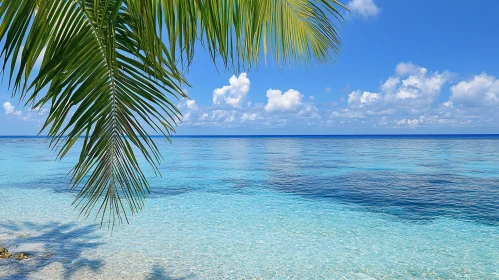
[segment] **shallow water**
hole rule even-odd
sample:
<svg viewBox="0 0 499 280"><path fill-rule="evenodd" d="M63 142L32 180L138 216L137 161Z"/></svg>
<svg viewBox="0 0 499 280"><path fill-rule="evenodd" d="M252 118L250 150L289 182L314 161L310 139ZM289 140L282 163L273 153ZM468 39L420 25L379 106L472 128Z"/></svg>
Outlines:
<svg viewBox="0 0 499 280"><path fill-rule="evenodd" d="M238 279L242 278L311 279L433 279L499 279L499 137L427 137L299 137L175 138L172 145L160 142L165 159L161 167L163 178L155 178L151 170L146 168L153 192L147 200L145 210L130 218L130 225L118 227L112 234L89 220L81 219L71 205L75 195L69 192L67 173L76 160L76 152L59 162L54 161L55 154L38 138L0 138L0 243L12 252L27 251L34 257L26 261L0 260L0 277L42 279L119 279L123 278L146 279Z"/></svg>

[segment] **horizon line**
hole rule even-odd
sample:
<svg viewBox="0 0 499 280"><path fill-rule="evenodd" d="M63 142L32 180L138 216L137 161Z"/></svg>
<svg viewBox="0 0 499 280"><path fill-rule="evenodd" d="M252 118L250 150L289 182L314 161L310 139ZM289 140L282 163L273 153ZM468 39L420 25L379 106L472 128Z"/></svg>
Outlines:
<svg viewBox="0 0 499 280"><path fill-rule="evenodd" d="M306 136L311 137L342 137L369 136L499 136L499 133L414 133L412 134L406 133L402 134L189 134L171 135L172 138L179 137L302 137ZM44 138L49 137L46 135L0 135L0 137L4 138L9 137L21 137L40 138ZM164 135L150 135L151 137L160 138L164 138ZM79 138L84 138L84 136L80 136Z"/></svg>

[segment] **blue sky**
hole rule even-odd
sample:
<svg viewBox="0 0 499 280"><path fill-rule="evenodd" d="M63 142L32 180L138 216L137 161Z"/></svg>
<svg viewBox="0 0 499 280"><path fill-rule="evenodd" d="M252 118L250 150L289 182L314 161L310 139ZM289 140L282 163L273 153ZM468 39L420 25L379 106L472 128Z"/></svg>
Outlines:
<svg viewBox="0 0 499 280"><path fill-rule="evenodd" d="M217 72L208 56L199 48L188 76L191 87L185 89L192 100L179 103L184 116L183 122L178 128L178 134L353 134L460 133L499 133L499 52L499 38L497 30L499 19L495 14L499 9L499 1L492 0L472 2L449 0L432 1L428 0L395 1L391 0L354 0L347 3L352 11L346 15L346 21L340 32L343 43L342 51L336 62L329 65L290 69L276 69L270 63L243 73ZM19 106L18 101L10 98L5 76L0 88L0 135L35 135L48 112L44 108L34 111Z"/></svg>

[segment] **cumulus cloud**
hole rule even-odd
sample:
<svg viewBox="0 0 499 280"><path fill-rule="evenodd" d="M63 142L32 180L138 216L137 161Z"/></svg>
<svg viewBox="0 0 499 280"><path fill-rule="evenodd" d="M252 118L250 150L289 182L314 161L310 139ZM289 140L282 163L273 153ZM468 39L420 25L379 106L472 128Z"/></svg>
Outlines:
<svg viewBox="0 0 499 280"><path fill-rule="evenodd" d="M347 3L347 7L349 8L352 13L362 16L366 18L373 16L375 16L381 12L381 9L372 1L374 0L353 0Z"/></svg>
<svg viewBox="0 0 499 280"><path fill-rule="evenodd" d="M237 107L220 105L227 105L226 100L219 91L224 91L227 97L231 89L224 88L216 89L215 98L215 104L208 106L199 105L195 100L189 100L185 99L179 102L178 106L183 112L183 116L181 126L201 126L231 128L245 126L273 128L271 127L281 127L290 123L300 123L303 125L316 125L315 121L322 118L320 110L313 103L316 98L310 98L309 102L304 102L304 95L295 89L290 89L283 93L282 91L273 89L267 90L267 103L261 103L243 102L245 106ZM233 80L230 85L235 88L237 83Z"/></svg>
<svg viewBox="0 0 499 280"><path fill-rule="evenodd" d="M416 65L411 62L402 62L398 64L395 69L396 75L401 76L412 75L419 74L417 73L421 72L422 68Z"/></svg>
<svg viewBox="0 0 499 280"><path fill-rule="evenodd" d="M302 107L298 113L298 116L300 116L304 118L322 118L318 109L314 104L310 103L304 103Z"/></svg>
<svg viewBox="0 0 499 280"><path fill-rule="evenodd" d="M445 84L449 83L454 74L447 71L440 72L436 71L430 71L426 68L417 65L411 62L402 62L395 66L394 74L381 83L377 92L361 90L351 91L346 100L347 108L338 108L330 114L331 118L337 120L340 125L343 119L345 124L365 126L369 124L373 127L388 127L392 128L399 127L415 128L424 125L441 125L437 118L451 118L454 113L452 101L446 102L437 106L436 102L440 95ZM442 112L434 112L438 109Z"/></svg>
<svg viewBox="0 0 499 280"><path fill-rule="evenodd" d="M14 113L15 109L15 107L9 102L5 102L4 104L3 102L3 106L5 113L6 114L10 114Z"/></svg>
<svg viewBox="0 0 499 280"><path fill-rule="evenodd" d="M197 106L195 100L187 100L186 103L186 107L189 109L195 109Z"/></svg>
<svg viewBox="0 0 499 280"><path fill-rule="evenodd" d="M407 123L407 119L403 119L398 121L395 123L399 126L408 124Z"/></svg>
<svg viewBox="0 0 499 280"><path fill-rule="evenodd" d="M492 76L487 75L486 73L474 76L470 81L462 81L451 87L451 95L450 100L454 103L470 107L485 106L494 106L499 105L499 80Z"/></svg>
<svg viewBox="0 0 499 280"><path fill-rule="evenodd" d="M234 74L229 80L229 85L218 88L213 91L213 105L219 105L226 104L232 107L236 108L240 108L243 101L250 89L250 81L246 73L241 73L237 78Z"/></svg>
<svg viewBox="0 0 499 280"><path fill-rule="evenodd" d="M350 93L347 100L349 108L355 109L374 110L383 111L392 110L395 108L404 108L412 110L417 110L417 108L425 108L433 104L440 94L443 86L449 81L452 76L451 72L445 71L441 73L437 72L429 72L426 68L416 65L411 62L401 62L395 68L395 74L387 79L380 87L380 92L374 92L357 90Z"/></svg>
<svg viewBox="0 0 499 280"><path fill-rule="evenodd" d="M200 105L196 100L183 100L180 104L184 113L183 125L194 126L205 126L229 128L269 128L289 126L300 128L329 129L334 127L346 132L355 132L370 131L362 129L381 129L380 133L405 129L416 129L428 132L438 131L442 128L465 127L499 128L499 112L496 108L499 104L499 79L484 73L474 76L467 80L453 82L454 74L445 70L428 69L411 62L401 62L394 67L392 75L370 88L354 90L343 90L345 96L337 96L337 103L327 99L323 104L318 101L328 97L315 98L317 93L306 96L296 89L290 89L286 91L270 88L266 93L267 101L263 103L246 100L250 82L245 73L231 78L228 85L214 90L213 103L207 106ZM451 94L448 100L442 100L440 94ZM448 83L451 87L448 92L444 92Z"/></svg>
<svg viewBox="0 0 499 280"><path fill-rule="evenodd" d="M400 83L400 78L398 77L391 77L387 79L381 87L381 90L386 93L391 93L395 92L397 88Z"/></svg>
<svg viewBox="0 0 499 280"><path fill-rule="evenodd" d="M211 120L213 121L220 122L224 122L229 123L235 121L236 117L235 118L236 111L234 110L214 110L213 112L212 110Z"/></svg>
<svg viewBox="0 0 499 280"><path fill-rule="evenodd" d="M207 113L203 113L199 119L199 120L203 121L207 119L209 116Z"/></svg>
<svg viewBox="0 0 499 280"><path fill-rule="evenodd" d="M388 103L408 107L416 107L427 106L433 103L438 98L445 83L449 81L452 76L451 72L445 71L443 73L435 72L429 73L428 69L416 65L411 62L402 62L397 65L395 70L396 75L389 78L387 80L381 87L381 88L385 95L385 99Z"/></svg>
<svg viewBox="0 0 499 280"><path fill-rule="evenodd" d="M298 109L303 104L302 101L303 96L298 90L290 89L283 94L280 90L269 89L266 94L268 101L265 107L265 111L270 112L280 111L283 112L290 111L294 111Z"/></svg>
<svg viewBox="0 0 499 280"><path fill-rule="evenodd" d="M37 126L41 126L43 124L45 116L48 111L47 109L38 107L29 109L25 110L27 111L16 110L16 107L9 102L3 102L2 106L5 115L8 115L10 120L18 120L33 123Z"/></svg>
<svg viewBox="0 0 499 280"><path fill-rule="evenodd" d="M197 116L199 112L199 108L194 99L188 99L186 98L181 100L177 106L181 111L183 113L181 118L182 122L186 122L191 120Z"/></svg>
<svg viewBox="0 0 499 280"><path fill-rule="evenodd" d="M22 111L16 111L14 106L9 102L4 102L2 106L6 115L10 115L11 114L19 116L22 114Z"/></svg>
<svg viewBox="0 0 499 280"><path fill-rule="evenodd" d="M418 126L419 122L419 120L417 119L402 119L396 122L397 127L398 126L409 126L410 128L414 128Z"/></svg>
<svg viewBox="0 0 499 280"><path fill-rule="evenodd" d="M192 99L183 98L178 104L177 107L181 109L185 109L189 110L189 111L198 109L198 105L196 104L196 100Z"/></svg>
<svg viewBox="0 0 499 280"><path fill-rule="evenodd" d="M378 103L381 99L381 95L378 93L374 93L366 91L365 91L361 94L361 90L358 90L353 92L348 95L348 104L353 107L360 108Z"/></svg>
<svg viewBox="0 0 499 280"><path fill-rule="evenodd" d="M407 122L410 127L416 127L418 125L419 121L418 119L409 120L409 118Z"/></svg>

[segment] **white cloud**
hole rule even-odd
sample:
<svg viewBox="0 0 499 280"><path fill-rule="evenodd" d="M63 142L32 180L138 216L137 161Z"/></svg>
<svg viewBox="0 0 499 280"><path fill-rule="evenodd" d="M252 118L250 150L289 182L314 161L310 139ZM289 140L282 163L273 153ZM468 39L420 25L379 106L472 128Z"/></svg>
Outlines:
<svg viewBox="0 0 499 280"><path fill-rule="evenodd" d="M398 86L400 83L400 78L398 77L389 77L381 87L381 90L386 93L389 94L393 94L396 90Z"/></svg>
<svg viewBox="0 0 499 280"><path fill-rule="evenodd" d="M374 0L353 0L347 3L347 7L351 10L352 13L360 15L366 18L370 17L371 16L375 16L381 12L381 9L372 1Z"/></svg>
<svg viewBox="0 0 499 280"><path fill-rule="evenodd" d="M48 111L48 110L44 108L36 107L37 108L33 108L29 111L34 113L38 116L44 116Z"/></svg>
<svg viewBox="0 0 499 280"><path fill-rule="evenodd" d="M189 109L193 109L197 108L197 106L195 100L194 100L190 99L192 100L187 100L186 103L186 107Z"/></svg>
<svg viewBox="0 0 499 280"><path fill-rule="evenodd" d="M329 114L331 119L336 119L338 124L342 124L356 126L394 128L398 126L403 126L407 128L414 128L422 126L428 127L428 125L437 123L434 119L433 115L439 115L435 111L440 110L442 114L447 114L445 118L451 118L450 114L453 104L450 102L433 107L433 106L441 93L444 86L454 75L448 71L438 72L434 72L410 62L403 62L396 65L394 75L382 82L379 88L379 92L357 90L350 93L346 100L347 106L343 108L339 108Z"/></svg>
<svg viewBox="0 0 499 280"><path fill-rule="evenodd" d="M211 119L212 121L221 122L232 122L236 119L235 118L236 111L232 110L216 110L212 111Z"/></svg>
<svg viewBox="0 0 499 280"><path fill-rule="evenodd" d="M302 100L303 96L298 90L290 89L283 94L280 90L268 89L266 95L268 99L267 105L265 107L265 111L269 112L282 111L280 112L290 111L294 111L298 109L302 104Z"/></svg>
<svg viewBox="0 0 499 280"><path fill-rule="evenodd" d="M388 123L388 117L386 116L382 116L378 123L379 124L375 124L373 125L386 126Z"/></svg>
<svg viewBox="0 0 499 280"><path fill-rule="evenodd" d="M396 76L389 77L387 80L381 87L382 91L384 91L386 101L391 104L395 104L404 107L424 107L433 104L440 94L443 86L451 78L452 74L447 71L441 73L437 72L429 73L427 69L416 65L410 62L401 62L396 67Z"/></svg>
<svg viewBox="0 0 499 280"><path fill-rule="evenodd" d="M353 92L348 95L348 104L352 107L361 108L365 106L372 105L380 101L382 96L378 93L374 93L366 91L361 94L360 90L358 90Z"/></svg>
<svg viewBox="0 0 499 280"><path fill-rule="evenodd" d="M257 113L243 113L241 117L241 120L244 121L255 121L258 117L259 119L259 114Z"/></svg>
<svg viewBox="0 0 499 280"><path fill-rule="evenodd" d="M397 127L398 126L409 126L410 128L414 128L418 126L419 122L419 120L417 119L402 119L396 122Z"/></svg>
<svg viewBox="0 0 499 280"><path fill-rule="evenodd" d="M190 112L186 112L188 113L183 114L181 120L184 121L189 121L191 117L191 113Z"/></svg>
<svg viewBox="0 0 499 280"><path fill-rule="evenodd" d="M3 102L3 106L5 113L6 114L10 114L14 113L15 109L15 107L9 102L5 102L4 104Z"/></svg>
<svg viewBox="0 0 499 280"><path fill-rule="evenodd" d="M230 85L224 86L222 88L218 88L213 91L213 104L216 105L226 104L235 108L241 108L241 105L246 95L250 89L250 81L247 77L247 73L241 73L237 79L234 74L229 80Z"/></svg>
<svg viewBox="0 0 499 280"><path fill-rule="evenodd" d="M197 117L199 108L194 99L188 99L186 98L181 100L177 106L181 110L183 114L181 118L182 122L187 122Z"/></svg>
<svg viewBox="0 0 499 280"><path fill-rule="evenodd" d="M301 110L298 112L298 116L300 116L304 118L322 118L318 109L314 104L310 103L304 103Z"/></svg>
<svg viewBox="0 0 499 280"><path fill-rule="evenodd" d="M43 117L47 114L48 110L47 109L38 107L34 108L28 109L24 112L20 110L15 110L15 106L14 106L9 102L5 102L1 105L4 110L5 115L13 116L15 117L11 119L21 120L22 121L34 123L38 126L40 126L44 121L45 117Z"/></svg>
<svg viewBox="0 0 499 280"><path fill-rule="evenodd" d="M186 109L190 111L196 110L198 109L198 105L197 105L195 100L193 99L184 98L180 100L180 101L177 105L178 108L181 109Z"/></svg>
<svg viewBox="0 0 499 280"><path fill-rule="evenodd" d="M400 62L396 67L395 72L396 70L396 75L400 76L413 75L417 74L422 71L426 72L426 70L424 67L423 69L416 65L415 65L411 62Z"/></svg>
<svg viewBox="0 0 499 280"><path fill-rule="evenodd" d="M482 73L482 74L474 76L472 80L468 81L462 81L451 87L451 95L450 100L456 103L471 107L484 106L494 106L499 105L499 80L492 76Z"/></svg>
<svg viewBox="0 0 499 280"><path fill-rule="evenodd" d="M407 123L407 119L403 119L396 122L396 124L400 126L402 125L406 125Z"/></svg>
<svg viewBox="0 0 499 280"><path fill-rule="evenodd" d="M22 114L22 111L16 111L14 106L9 102L4 102L2 106L6 115L10 115L11 114L19 116Z"/></svg>
<svg viewBox="0 0 499 280"><path fill-rule="evenodd" d="M351 92L348 96L347 102L349 108L354 109L362 110L363 113L367 113L371 115L384 115L388 113L392 114L396 110L413 110L409 113L415 114L419 110L423 110L434 104L441 92L444 85L449 81L452 76L451 72L445 71L441 73L437 72L429 72L426 68L416 65L411 62L401 62L395 68L395 75L388 78L380 87L380 92L363 91L359 90Z"/></svg>
<svg viewBox="0 0 499 280"><path fill-rule="evenodd" d="M182 100L179 104L185 112L182 126L201 126L227 128L269 129L279 127L288 127L305 128L311 126L318 130L336 128L342 131L359 133L376 129L383 133L396 129L416 129L427 132L433 132L454 127L462 129L469 127L487 129L499 129L499 112L496 108L499 104L499 80L484 73L460 82L456 81L450 89L451 97L446 101L439 98L448 83L452 82L453 74L447 71L430 70L410 62L402 62L394 67L392 76L388 77L379 84L365 90L342 90L351 93L338 96L335 103L329 98L322 103L311 95L304 95L294 88L285 91L270 89L266 92L267 102L263 103L245 100L249 91L249 80L244 73L238 77L232 76L230 84L214 91L213 99L214 105L203 106L196 100ZM15 107L8 110L15 112Z"/></svg>
<svg viewBox="0 0 499 280"><path fill-rule="evenodd" d="M336 117L350 119L360 119L365 118L365 116L363 112L355 110L347 109L343 109L341 110L332 112L331 117Z"/></svg>
<svg viewBox="0 0 499 280"><path fill-rule="evenodd" d="M416 127L418 125L419 121L418 119L415 119L411 120L407 120L408 125L411 127Z"/></svg>

